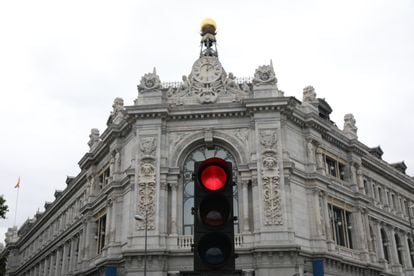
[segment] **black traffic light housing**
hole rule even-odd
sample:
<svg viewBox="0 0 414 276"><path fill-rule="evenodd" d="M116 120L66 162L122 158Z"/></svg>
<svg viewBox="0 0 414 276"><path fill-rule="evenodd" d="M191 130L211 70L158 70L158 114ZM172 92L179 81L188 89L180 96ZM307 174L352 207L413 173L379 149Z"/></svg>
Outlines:
<svg viewBox="0 0 414 276"><path fill-rule="evenodd" d="M234 236L233 197L233 187L232 164L220 158L211 158L204 161L195 163L194 178L195 199L194 206L194 272L221 271L235 271Z"/></svg>

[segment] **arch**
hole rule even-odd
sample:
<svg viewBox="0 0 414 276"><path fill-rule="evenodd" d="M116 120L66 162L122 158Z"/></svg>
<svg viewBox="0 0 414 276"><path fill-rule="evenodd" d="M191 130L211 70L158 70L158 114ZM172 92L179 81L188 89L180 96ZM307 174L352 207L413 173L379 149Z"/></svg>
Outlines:
<svg viewBox="0 0 414 276"><path fill-rule="evenodd" d="M190 134L184 137L178 142L176 147L169 159L170 167L180 168L189 154L198 147L206 144L204 140L205 135L205 131L198 131L198 132ZM243 164L247 164L248 160L248 155L245 148L246 146L242 144L239 140L224 132L220 131L214 131L213 140L213 144L221 146L227 149L233 156L238 166Z"/></svg>
<svg viewBox="0 0 414 276"><path fill-rule="evenodd" d="M194 205L194 181L193 177L194 171L194 165L198 162L213 157L219 157L233 164L233 181L237 182L237 165L235 159L229 150L219 145L216 145L212 148L208 148L204 145L200 145L188 154L182 166L182 175L183 175L181 184L182 188L182 231L184 235L190 235L194 233L194 222L192 212ZM238 188L237 185L233 187L233 201L234 215L238 217L238 209L239 205L238 196ZM239 223L237 219L234 224L236 232L239 232Z"/></svg>

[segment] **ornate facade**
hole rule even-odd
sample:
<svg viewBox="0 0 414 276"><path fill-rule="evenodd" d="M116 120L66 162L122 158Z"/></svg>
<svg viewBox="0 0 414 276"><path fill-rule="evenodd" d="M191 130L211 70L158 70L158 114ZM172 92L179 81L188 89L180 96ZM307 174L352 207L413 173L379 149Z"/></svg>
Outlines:
<svg viewBox="0 0 414 276"><path fill-rule="evenodd" d="M81 172L75 177L68 177L64 191L56 191L54 202L45 204L45 211L37 214L18 229L9 229L3 254L8 254L7 275L102 275L107 268L116 269L118 275L142 275L144 264L145 224L148 232L147 274L152 276L178 275L178 271L191 271L193 261L191 249L193 228L192 208L194 197L192 175L194 163L216 155L233 163L234 173L234 210L239 219L235 222L236 266L246 275L312 275L312 261L323 260L325 275L414 275L414 248L410 225L414 195L414 179L405 174L405 163L389 164L381 159L382 149L371 148L358 141L356 122L352 114L345 115L343 129L338 128L329 118L331 109L327 102L318 98L312 86L304 88L302 101L286 96L277 86L277 79L272 64L259 66L251 79L238 79L224 70L215 51L208 47L195 62L190 74L177 83L162 83L155 70L143 76L138 87L138 96L132 105L125 106L122 99L116 98L104 132L92 128L89 143L90 149L79 162ZM137 215L146 217L146 221L133 219Z"/></svg>

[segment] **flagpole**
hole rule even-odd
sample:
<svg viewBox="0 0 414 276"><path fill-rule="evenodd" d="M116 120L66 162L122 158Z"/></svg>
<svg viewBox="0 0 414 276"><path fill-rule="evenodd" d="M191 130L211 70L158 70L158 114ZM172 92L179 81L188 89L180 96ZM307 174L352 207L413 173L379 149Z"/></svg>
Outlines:
<svg viewBox="0 0 414 276"><path fill-rule="evenodd" d="M18 183L16 185L17 189L16 204L15 211L14 226L16 226L17 213L18 207L19 189L20 191L20 178L19 176Z"/></svg>

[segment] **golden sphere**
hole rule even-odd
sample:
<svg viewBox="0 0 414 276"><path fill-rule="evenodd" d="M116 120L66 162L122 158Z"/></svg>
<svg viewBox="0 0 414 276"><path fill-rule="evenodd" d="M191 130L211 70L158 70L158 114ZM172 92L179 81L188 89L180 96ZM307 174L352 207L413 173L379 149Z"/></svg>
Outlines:
<svg viewBox="0 0 414 276"><path fill-rule="evenodd" d="M213 19L209 18L207 18L205 19L201 22L201 31L203 32L207 29L211 29L212 27L214 33L216 29L216 23Z"/></svg>

